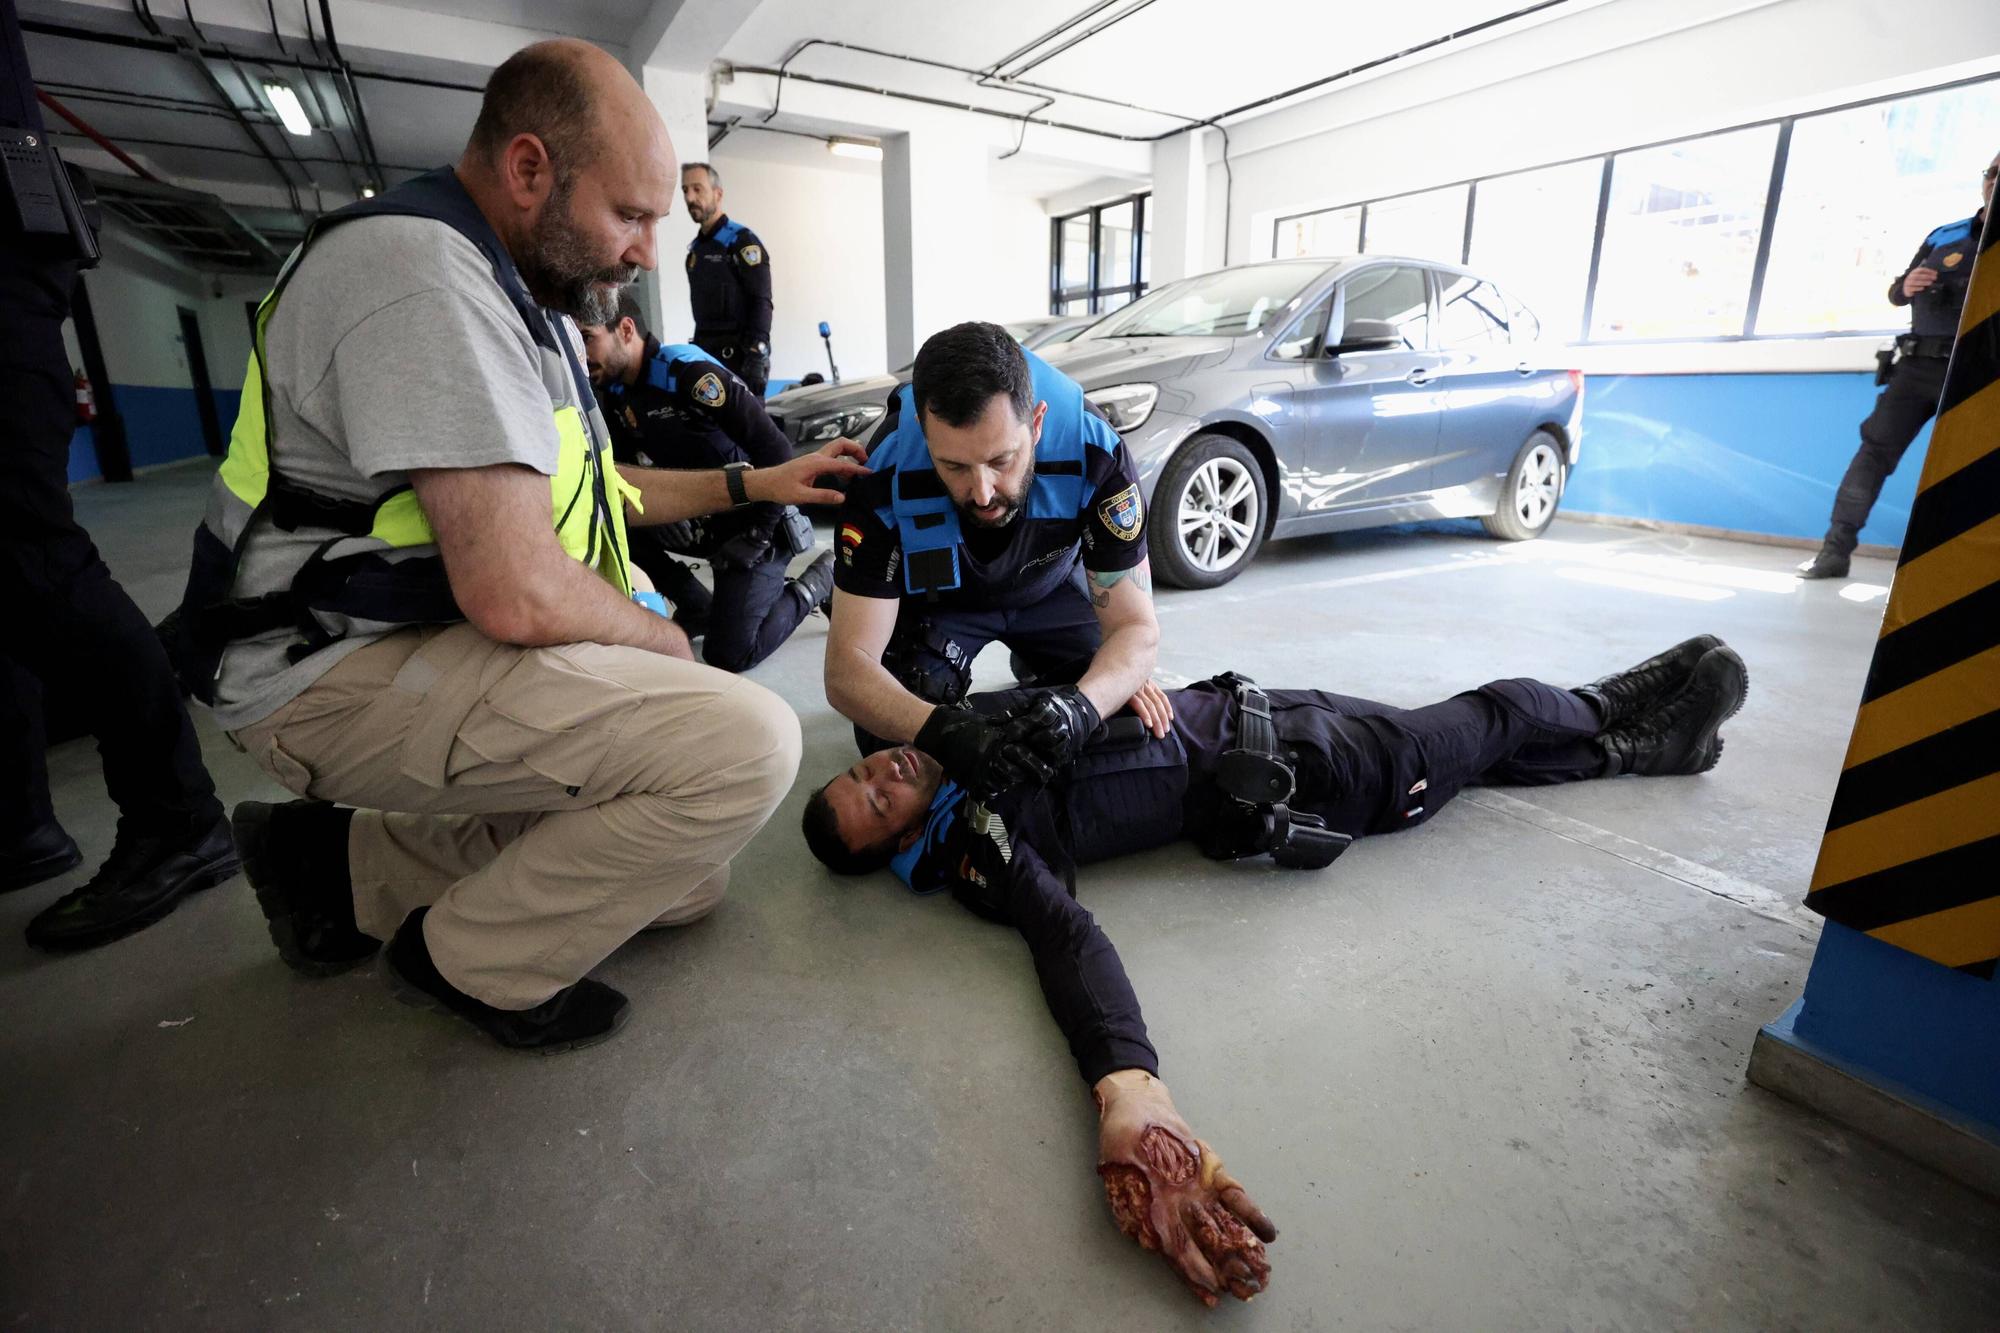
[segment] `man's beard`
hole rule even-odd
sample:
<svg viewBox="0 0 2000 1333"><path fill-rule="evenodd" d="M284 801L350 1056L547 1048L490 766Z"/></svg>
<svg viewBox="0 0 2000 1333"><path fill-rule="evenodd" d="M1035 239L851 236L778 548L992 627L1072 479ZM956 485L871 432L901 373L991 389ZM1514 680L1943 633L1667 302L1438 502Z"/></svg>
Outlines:
<svg viewBox="0 0 2000 1333"><path fill-rule="evenodd" d="M982 518L966 505L957 506L966 521L976 527L995 530L1005 528L1017 517L1024 505L1032 479L1032 473L1022 483L1018 491L1009 493L995 485L995 500L1004 506L1003 512L996 518Z"/></svg>
<svg viewBox="0 0 2000 1333"><path fill-rule="evenodd" d="M571 182L560 178L528 240L527 252L518 263L525 282L538 303L584 324L608 325L616 319L619 290L637 279L638 266L629 264L601 266L588 237L574 224L570 211Z"/></svg>

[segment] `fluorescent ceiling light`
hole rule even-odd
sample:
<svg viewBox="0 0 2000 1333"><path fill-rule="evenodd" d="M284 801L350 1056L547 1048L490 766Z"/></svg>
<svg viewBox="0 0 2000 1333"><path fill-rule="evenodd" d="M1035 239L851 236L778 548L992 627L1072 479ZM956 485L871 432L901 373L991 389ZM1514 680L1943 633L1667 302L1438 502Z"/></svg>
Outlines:
<svg viewBox="0 0 2000 1333"><path fill-rule="evenodd" d="M883 150L880 143L835 137L828 140L828 150L832 155L871 161L881 161L883 157Z"/></svg>
<svg viewBox="0 0 2000 1333"><path fill-rule="evenodd" d="M288 133L300 137L309 137L313 131L313 127L295 91L287 84L280 82L265 82L262 90Z"/></svg>

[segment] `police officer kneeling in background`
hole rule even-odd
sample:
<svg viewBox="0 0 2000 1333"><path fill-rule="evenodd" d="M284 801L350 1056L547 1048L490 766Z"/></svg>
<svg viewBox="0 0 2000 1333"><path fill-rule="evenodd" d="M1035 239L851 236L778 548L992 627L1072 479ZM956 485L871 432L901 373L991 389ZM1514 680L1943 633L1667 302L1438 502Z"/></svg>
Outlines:
<svg viewBox="0 0 2000 1333"><path fill-rule="evenodd" d="M689 523L634 529L631 556L675 607L675 617L691 635L703 634L702 659L725 671L747 671L785 641L802 621L831 597L833 552L825 552L796 579L786 579L788 561L814 546L811 523L794 507L757 502ZM733 476L750 467L776 467L792 460L792 446L740 379L700 347L662 344L646 330L637 301L627 292L620 297L612 323L580 325L589 369L619 461L662 469L726 468ZM671 552L708 558L716 585L712 595Z"/></svg>
<svg viewBox="0 0 2000 1333"><path fill-rule="evenodd" d="M825 668L828 701L853 722L863 752L912 740L968 786L998 785L1011 770L994 723L960 708L978 651L996 639L1016 651L1039 683L1074 682L1044 695L1038 716L1071 748L1138 693L1156 662L1158 628L1151 597L1139 485L1130 453L1113 428L1089 410L1079 385L1023 349L998 324L961 323L927 339L914 362L912 384L898 390L869 458L873 472L850 487L838 520L834 607Z"/></svg>
<svg viewBox="0 0 2000 1333"><path fill-rule="evenodd" d="M1926 237L1907 270L1891 284L1888 295L1891 304L1911 306L1912 333L1898 338L1894 362L1877 379L1885 386L1870 416L1860 426L1862 442L1838 488L1830 525L1819 553L1798 567L1798 577L1809 579L1846 578L1858 536L1883 485L1915 437L1937 411L1986 216L2000 172L2000 154L1983 171L1983 207L1975 216L1939 227Z"/></svg>
<svg viewBox="0 0 2000 1333"><path fill-rule="evenodd" d="M693 343L719 358L761 398L768 382L773 303L769 254L755 233L722 213L722 184L712 165L690 162L681 168L682 194L690 216L701 228L688 247L686 262L694 323Z"/></svg>

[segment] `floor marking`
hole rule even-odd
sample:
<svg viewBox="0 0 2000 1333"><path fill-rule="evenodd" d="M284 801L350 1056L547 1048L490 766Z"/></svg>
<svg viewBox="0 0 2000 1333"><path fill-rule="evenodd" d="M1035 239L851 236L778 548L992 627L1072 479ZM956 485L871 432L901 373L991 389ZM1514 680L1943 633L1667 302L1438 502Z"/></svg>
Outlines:
<svg viewBox="0 0 2000 1333"><path fill-rule="evenodd" d="M1463 794L1460 800L1508 816L1714 896L1737 903L1770 920L1792 926L1819 924L1819 916L1808 912L1800 903L1767 888L1702 864L1547 809L1490 787Z"/></svg>

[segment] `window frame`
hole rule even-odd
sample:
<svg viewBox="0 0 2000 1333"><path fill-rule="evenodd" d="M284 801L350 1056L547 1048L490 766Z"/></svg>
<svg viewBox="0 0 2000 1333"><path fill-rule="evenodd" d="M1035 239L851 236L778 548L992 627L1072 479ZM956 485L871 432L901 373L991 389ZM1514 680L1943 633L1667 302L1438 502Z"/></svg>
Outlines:
<svg viewBox="0 0 2000 1333"><path fill-rule="evenodd" d="M1064 303L1084 299L1088 315L1108 313L1102 302L1107 297L1126 295L1126 305L1144 295L1153 284L1141 280L1148 235L1147 225L1150 190L1107 200L1051 219L1049 313L1053 316L1062 316ZM1099 260L1102 237L1102 214L1128 204L1132 205L1132 245L1128 271L1119 276L1099 273ZM1085 286L1063 286L1062 251L1064 225L1080 217L1088 217L1087 273ZM1108 277L1122 277L1123 281L1104 281Z"/></svg>
<svg viewBox="0 0 2000 1333"><path fill-rule="evenodd" d="M1988 73L1907 89L1892 94L1859 99L1608 150L1542 162L1514 169L1453 180L1397 193L1280 214L1272 219L1270 241L1271 257L1276 257L1281 230L1286 223L1358 206L1357 252L1365 255L1370 207L1454 186L1466 186L1466 217L1459 263L1468 267L1481 183L1576 163L1600 161L1602 165L1580 325L1566 342L1576 345L1623 347L1670 344L1818 341L1832 339L1885 336L1902 330L1896 325L1808 332L1758 333L1756 329L1783 192L1793 130L1797 121L1982 85L1992 85L2000 93L2000 73ZM1592 339L1613 173L1620 156L1768 126L1777 126L1769 178L1741 329L1734 333L1644 338ZM1532 307L1522 303L1548 337L1555 333ZM1433 289L1433 315L1436 319L1438 286Z"/></svg>

